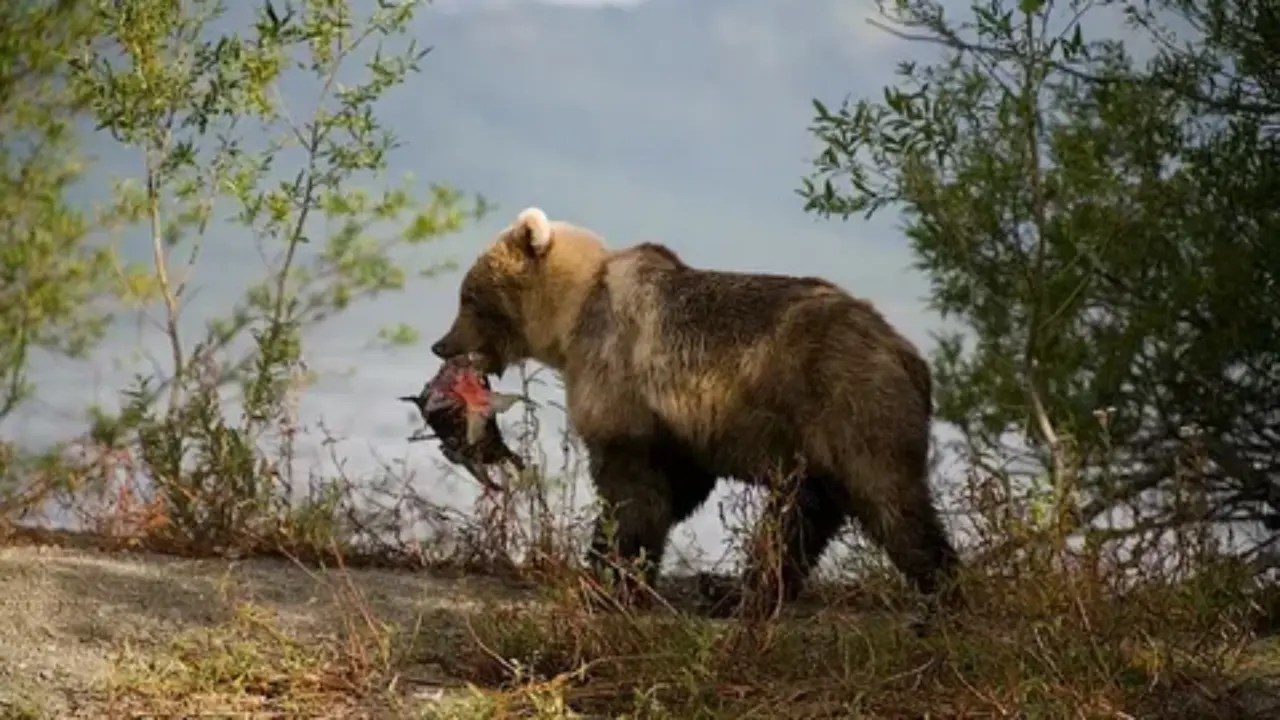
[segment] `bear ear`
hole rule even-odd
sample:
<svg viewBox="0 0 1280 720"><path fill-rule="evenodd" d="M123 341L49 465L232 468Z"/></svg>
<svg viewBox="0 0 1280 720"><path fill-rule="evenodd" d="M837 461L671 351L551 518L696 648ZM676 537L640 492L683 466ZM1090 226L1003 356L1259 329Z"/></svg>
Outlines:
<svg viewBox="0 0 1280 720"><path fill-rule="evenodd" d="M545 254L550 247L552 239L552 230L549 219L544 211L536 207L531 207L522 211L517 217L512 229L512 234L531 254L539 256Z"/></svg>

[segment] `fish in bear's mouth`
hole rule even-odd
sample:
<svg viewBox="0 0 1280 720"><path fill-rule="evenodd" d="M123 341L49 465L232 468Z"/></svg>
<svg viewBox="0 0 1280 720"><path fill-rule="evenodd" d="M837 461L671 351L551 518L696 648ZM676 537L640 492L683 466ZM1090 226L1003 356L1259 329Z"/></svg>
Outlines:
<svg viewBox="0 0 1280 720"><path fill-rule="evenodd" d="M524 468L523 460L506 445L496 421L497 416L509 409L518 401L527 399L520 395L493 391L488 378L493 374L486 372L491 366L483 354L472 352L454 356L443 362L435 376L428 381L417 396L401 396L400 400L414 404L432 434L426 434L421 430L409 438L410 442L435 438L440 442L442 453L448 461L467 468L486 489L502 491L502 487L492 481L483 466L510 461L518 471Z"/></svg>

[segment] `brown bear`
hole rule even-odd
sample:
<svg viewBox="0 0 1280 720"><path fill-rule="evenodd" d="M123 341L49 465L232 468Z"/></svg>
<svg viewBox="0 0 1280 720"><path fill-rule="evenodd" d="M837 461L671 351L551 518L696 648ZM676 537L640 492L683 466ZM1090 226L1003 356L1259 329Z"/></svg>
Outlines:
<svg viewBox="0 0 1280 720"><path fill-rule="evenodd" d="M464 275L456 320L431 350L442 359L473 351L485 358L484 371L500 375L510 364L531 358L562 374L570 425L585 443L594 487L611 514L610 530L618 558L632 562L642 553L650 562L647 579L652 586L671 527L692 515L708 499L719 477L777 485L780 478L793 478L791 500L769 508L783 535L779 598L794 599L825 548L849 518L854 518L907 578L928 595L949 587L959 561L941 523L927 480L933 406L930 369L915 348L869 303L820 278L717 271L691 267L667 247L652 242L612 251L592 230L549 219L543 210L529 207L504 229ZM605 518L600 518L592 555L597 568L605 548ZM747 571L764 581L757 558Z"/></svg>

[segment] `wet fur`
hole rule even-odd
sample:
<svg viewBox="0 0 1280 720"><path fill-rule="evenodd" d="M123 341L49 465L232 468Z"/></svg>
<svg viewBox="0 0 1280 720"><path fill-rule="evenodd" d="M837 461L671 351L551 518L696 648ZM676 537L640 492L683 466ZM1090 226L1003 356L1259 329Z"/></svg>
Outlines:
<svg viewBox="0 0 1280 720"><path fill-rule="evenodd" d="M874 307L822 279L696 269L664 245L648 243L610 252L592 232L560 222L550 226L551 242L539 245L523 219L506 230L464 278L459 318L435 349L440 354L477 350L493 358L492 372L524 358L534 358L562 371L570 422L588 449L593 484L612 512L618 554L629 559L643 551L652 562L651 583L672 526L688 518L706 501L720 476L761 484L795 476L794 503L769 509L785 535L782 597L793 598L825 548L847 520L853 517L920 589L931 594L955 570L957 559L936 512L926 478L932 407L930 369L912 344L893 329ZM595 550L604 552L603 537L598 535Z"/></svg>

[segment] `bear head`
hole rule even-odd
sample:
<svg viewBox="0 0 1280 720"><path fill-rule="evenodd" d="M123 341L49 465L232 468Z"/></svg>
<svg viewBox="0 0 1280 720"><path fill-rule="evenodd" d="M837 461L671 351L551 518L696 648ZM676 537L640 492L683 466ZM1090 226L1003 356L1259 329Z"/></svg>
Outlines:
<svg viewBox="0 0 1280 720"><path fill-rule="evenodd" d="M503 229L466 272L461 282L457 315L448 331L430 347L433 353L443 359L474 352L483 359L478 365L488 374L501 375L509 365L531 358L557 369L562 369L570 336L582 304L597 279L608 253L602 239L589 230L564 222L550 220L542 209L531 207L521 212L512 224Z"/></svg>

